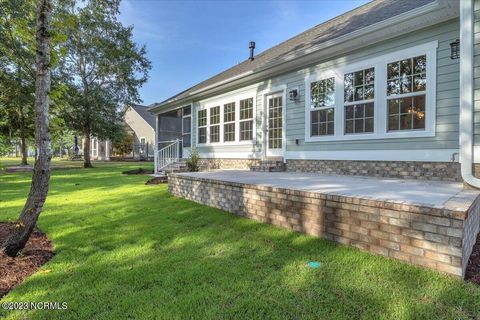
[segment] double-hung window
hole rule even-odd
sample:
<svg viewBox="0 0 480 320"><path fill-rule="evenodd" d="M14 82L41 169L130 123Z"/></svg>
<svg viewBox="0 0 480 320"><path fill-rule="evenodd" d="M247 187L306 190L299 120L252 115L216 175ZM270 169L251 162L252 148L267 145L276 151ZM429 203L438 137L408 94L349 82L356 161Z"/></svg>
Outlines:
<svg viewBox="0 0 480 320"><path fill-rule="evenodd" d="M198 111L198 137L197 139L199 144L205 144L207 141L207 109L203 109Z"/></svg>
<svg viewBox="0 0 480 320"><path fill-rule="evenodd" d="M372 133L374 130L374 101L375 87L374 89L375 71L374 67L367 69L345 74L344 77L344 98L345 102L344 111L344 116L345 120L344 129L344 134Z"/></svg>
<svg viewBox="0 0 480 320"><path fill-rule="evenodd" d="M217 106L210 108L210 143L215 143L220 142L220 106Z"/></svg>
<svg viewBox="0 0 480 320"><path fill-rule="evenodd" d="M249 99L240 100L240 141L247 141L253 139L253 98L247 98Z"/></svg>
<svg viewBox="0 0 480 320"><path fill-rule="evenodd" d="M231 103L224 104L224 142L234 142L235 140L235 122L236 118L235 111L235 102L231 102Z"/></svg>
<svg viewBox="0 0 480 320"><path fill-rule="evenodd" d="M311 130L311 136L319 136L334 135L334 118L335 114L334 110L335 102L335 77L329 78L310 83Z"/></svg>
<svg viewBox="0 0 480 320"><path fill-rule="evenodd" d="M387 99L388 121L388 131L411 130L424 130L425 126L426 106L425 102L426 98L426 73L427 59L426 54L393 62L387 64Z"/></svg>

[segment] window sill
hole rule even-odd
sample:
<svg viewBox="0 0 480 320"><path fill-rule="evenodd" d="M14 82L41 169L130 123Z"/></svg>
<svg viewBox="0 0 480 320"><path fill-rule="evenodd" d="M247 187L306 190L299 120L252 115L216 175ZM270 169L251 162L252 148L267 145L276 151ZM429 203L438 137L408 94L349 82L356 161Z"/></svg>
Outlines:
<svg viewBox="0 0 480 320"><path fill-rule="evenodd" d="M305 142L309 143L313 142L336 141L368 140L393 139L409 138L432 137L436 136L434 131L423 131L400 131L381 133L383 134L378 133L350 134L337 135L321 137L305 137Z"/></svg>
<svg viewBox="0 0 480 320"><path fill-rule="evenodd" d="M229 147L236 146L245 146L254 145L256 144L256 140L251 140L249 141L244 141L236 142L238 141L229 142L209 143L203 144L197 143L197 146L202 147L207 147L226 146L231 146Z"/></svg>

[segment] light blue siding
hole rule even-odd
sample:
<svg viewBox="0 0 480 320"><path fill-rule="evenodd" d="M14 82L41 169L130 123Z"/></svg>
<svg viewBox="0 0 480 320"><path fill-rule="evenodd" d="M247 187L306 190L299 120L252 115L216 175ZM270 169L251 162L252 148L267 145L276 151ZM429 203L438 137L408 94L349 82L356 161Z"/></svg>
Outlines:
<svg viewBox="0 0 480 320"><path fill-rule="evenodd" d="M476 0L474 10L474 20L475 24L474 31L474 91L474 120L475 124L474 129L474 145L480 145L480 1Z"/></svg>

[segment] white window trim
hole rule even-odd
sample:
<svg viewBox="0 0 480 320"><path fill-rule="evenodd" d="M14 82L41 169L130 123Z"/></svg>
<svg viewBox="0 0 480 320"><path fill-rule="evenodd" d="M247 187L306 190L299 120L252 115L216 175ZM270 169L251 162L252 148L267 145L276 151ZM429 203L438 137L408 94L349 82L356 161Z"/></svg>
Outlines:
<svg viewBox="0 0 480 320"><path fill-rule="evenodd" d="M331 141L346 140L362 140L400 138L425 137L431 137L435 136L436 118L436 70L438 41L433 41L424 44L375 57L374 58L335 68L308 74L305 79L305 142ZM412 58L421 55L427 55L427 66L426 75L427 87L425 95L425 111L426 115L425 124L425 130L387 131L387 96L386 91L387 79L387 64L396 61L408 58ZM344 74L370 68L375 67L375 77L374 88L375 92L374 105L374 133L369 133L345 134L344 107ZM313 110L310 105L310 83L331 77L335 76L335 92L334 135L324 136L311 136L311 115L310 111Z"/></svg>
<svg viewBox="0 0 480 320"><path fill-rule="evenodd" d="M257 94L256 89L226 96L226 94L218 98L211 98L207 100L201 101L199 107L196 109L198 118L198 111L206 109L207 110L207 143L198 143L198 133L196 138L198 146L237 146L254 145L256 142L256 104ZM253 98L253 131L252 140L244 140L240 141L240 119L239 113L240 107L240 100L248 99L249 98ZM224 105L233 102L235 103L235 141L224 142ZM210 122L209 113L210 108L220 106L220 142L210 143ZM196 129L198 131L198 124Z"/></svg>

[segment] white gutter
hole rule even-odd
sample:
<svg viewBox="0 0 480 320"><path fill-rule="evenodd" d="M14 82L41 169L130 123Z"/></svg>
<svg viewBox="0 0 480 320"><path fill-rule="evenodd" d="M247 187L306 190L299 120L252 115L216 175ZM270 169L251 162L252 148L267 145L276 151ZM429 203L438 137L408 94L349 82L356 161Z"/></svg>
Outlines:
<svg viewBox="0 0 480 320"><path fill-rule="evenodd" d="M461 173L464 182L476 188L480 188L480 180L473 175L473 108L473 54L473 30L474 26L473 21L473 0L461 0L460 3L460 90L460 151Z"/></svg>

